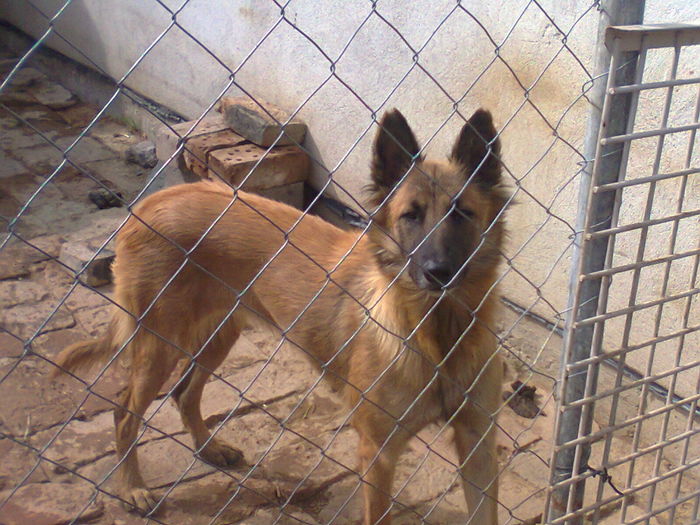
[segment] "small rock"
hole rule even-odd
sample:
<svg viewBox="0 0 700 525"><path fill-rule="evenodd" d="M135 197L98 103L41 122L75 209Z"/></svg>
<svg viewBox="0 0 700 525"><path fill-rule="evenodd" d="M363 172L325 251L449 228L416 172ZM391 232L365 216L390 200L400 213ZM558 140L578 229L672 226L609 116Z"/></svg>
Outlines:
<svg viewBox="0 0 700 525"><path fill-rule="evenodd" d="M76 97L70 92L58 84L54 83L46 83L33 92L34 96L40 103L45 105L52 109L64 109L75 105L78 101Z"/></svg>
<svg viewBox="0 0 700 525"><path fill-rule="evenodd" d="M145 168L152 168L156 166L157 162L155 143L148 141L144 141L131 146L126 151L126 160Z"/></svg>
<svg viewBox="0 0 700 525"><path fill-rule="evenodd" d="M536 391L536 387L525 385L519 380L511 383L512 392L503 392L503 399L508 401L508 406L517 414L523 417L532 419L539 415L545 415L535 401Z"/></svg>
<svg viewBox="0 0 700 525"><path fill-rule="evenodd" d="M104 188L99 189L88 193L89 199L100 209L104 209L118 207L123 207L123 195L119 192L110 191Z"/></svg>

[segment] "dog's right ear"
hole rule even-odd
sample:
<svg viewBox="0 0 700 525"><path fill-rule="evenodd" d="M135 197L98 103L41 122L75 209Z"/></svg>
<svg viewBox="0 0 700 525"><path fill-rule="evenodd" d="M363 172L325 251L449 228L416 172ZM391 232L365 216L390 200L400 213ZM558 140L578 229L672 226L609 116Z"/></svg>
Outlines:
<svg viewBox="0 0 700 525"><path fill-rule="evenodd" d="M403 177L410 167L415 157L416 162L420 149L415 137L403 115L396 108L384 114L379 124L380 128L376 136L374 144L371 176L374 184L374 190L386 193Z"/></svg>

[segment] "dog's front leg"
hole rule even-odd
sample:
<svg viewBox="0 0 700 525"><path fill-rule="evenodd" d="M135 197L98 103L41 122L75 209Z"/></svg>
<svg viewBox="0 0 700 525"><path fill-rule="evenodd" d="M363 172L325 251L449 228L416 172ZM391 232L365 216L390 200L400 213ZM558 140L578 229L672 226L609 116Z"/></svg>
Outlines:
<svg viewBox="0 0 700 525"><path fill-rule="evenodd" d="M375 420L372 426L359 424L354 425L360 434L359 456L363 477L364 515L364 525L389 525L391 521L391 492L396 463L408 440L408 434L404 431L397 429L391 436L391 431L394 427L394 423L387 421L387 425L378 424Z"/></svg>
<svg viewBox="0 0 700 525"><path fill-rule="evenodd" d="M455 442L460 462L462 481L470 517L469 525L497 525L497 502L498 498L497 477L497 465L495 441L495 433L489 417L478 408L471 408L454 420L452 424L455 432Z"/></svg>

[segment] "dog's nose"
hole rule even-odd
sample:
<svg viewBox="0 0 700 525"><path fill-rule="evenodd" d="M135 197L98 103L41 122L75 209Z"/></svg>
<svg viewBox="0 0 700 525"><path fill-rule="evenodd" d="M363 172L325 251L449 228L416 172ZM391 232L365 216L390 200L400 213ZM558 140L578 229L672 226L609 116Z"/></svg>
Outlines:
<svg viewBox="0 0 700 525"><path fill-rule="evenodd" d="M432 260L425 263L423 267L424 273L430 284L436 288L440 288L446 285L453 277L453 273L449 265L445 262Z"/></svg>

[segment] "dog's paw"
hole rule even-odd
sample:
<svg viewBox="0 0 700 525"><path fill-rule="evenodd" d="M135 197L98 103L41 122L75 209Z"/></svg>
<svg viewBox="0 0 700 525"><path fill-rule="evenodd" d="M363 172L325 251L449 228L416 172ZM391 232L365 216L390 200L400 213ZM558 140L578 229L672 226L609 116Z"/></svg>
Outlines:
<svg viewBox="0 0 700 525"><path fill-rule="evenodd" d="M138 487L128 490L122 497L125 506L129 511L138 513L145 516L151 513L155 510L158 500L151 491L143 487Z"/></svg>
<svg viewBox="0 0 700 525"><path fill-rule="evenodd" d="M213 439L199 452L198 456L204 461L214 466L222 468L229 468L237 466L243 462L243 454L240 450L219 441Z"/></svg>

